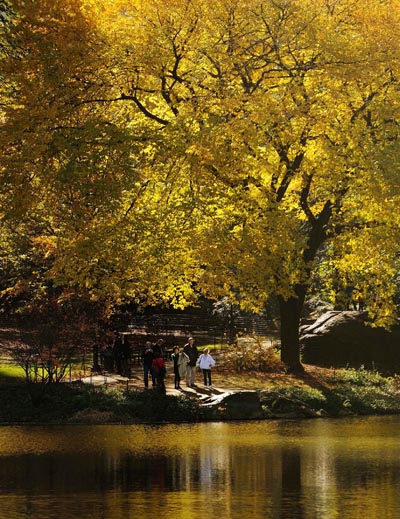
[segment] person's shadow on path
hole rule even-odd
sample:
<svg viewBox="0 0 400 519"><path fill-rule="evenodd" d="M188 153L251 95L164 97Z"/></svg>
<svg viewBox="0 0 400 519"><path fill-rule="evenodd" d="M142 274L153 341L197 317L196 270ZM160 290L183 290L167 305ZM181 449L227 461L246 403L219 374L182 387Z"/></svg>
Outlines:
<svg viewBox="0 0 400 519"><path fill-rule="evenodd" d="M223 394L225 391L222 390L214 387L204 386L199 386L195 384L194 387L188 388L181 387L180 392L186 395L187 396L195 396L195 394L201 395L202 396L206 396Z"/></svg>

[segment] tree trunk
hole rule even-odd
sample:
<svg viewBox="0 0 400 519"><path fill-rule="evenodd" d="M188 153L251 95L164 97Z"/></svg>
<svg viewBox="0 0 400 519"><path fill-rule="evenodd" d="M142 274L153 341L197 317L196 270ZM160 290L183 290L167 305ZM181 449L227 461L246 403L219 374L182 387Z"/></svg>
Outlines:
<svg viewBox="0 0 400 519"><path fill-rule="evenodd" d="M290 372L295 373L300 373L305 371L300 361L300 350L299 335L300 317L304 302L304 298L303 294L299 297L291 297L285 301L281 296L279 299L280 312L281 330L281 359L285 364Z"/></svg>
<svg viewBox="0 0 400 519"><path fill-rule="evenodd" d="M93 364L91 370L92 372L97 373L101 371L101 367L99 361L99 347L97 343L96 342L93 346L93 351L92 349L93 357Z"/></svg>
<svg viewBox="0 0 400 519"><path fill-rule="evenodd" d="M302 194L302 205L305 210L305 214L310 217L310 226L307 239L307 245L303 252L303 258L305 267L304 274L305 283L294 285L294 295L286 300L282 297L279 298L280 308L281 330L281 359L287 366L290 372L297 373L305 372L300 360L299 326L306 294L308 289L308 284L311 277L314 262L318 250L327 238L326 229L332 214L332 202L328 200L317 217L308 214L310 211L308 207L307 198L309 190L307 187Z"/></svg>

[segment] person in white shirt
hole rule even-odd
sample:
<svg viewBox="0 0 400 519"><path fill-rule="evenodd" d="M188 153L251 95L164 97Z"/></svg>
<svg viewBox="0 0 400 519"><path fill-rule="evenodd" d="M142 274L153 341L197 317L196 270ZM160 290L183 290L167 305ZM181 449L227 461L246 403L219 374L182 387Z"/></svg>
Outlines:
<svg viewBox="0 0 400 519"><path fill-rule="evenodd" d="M207 347L202 354L198 357L197 364L203 372L204 381L204 385L207 386L207 380L210 387L212 385L211 374L211 368L215 365L215 361L209 352Z"/></svg>

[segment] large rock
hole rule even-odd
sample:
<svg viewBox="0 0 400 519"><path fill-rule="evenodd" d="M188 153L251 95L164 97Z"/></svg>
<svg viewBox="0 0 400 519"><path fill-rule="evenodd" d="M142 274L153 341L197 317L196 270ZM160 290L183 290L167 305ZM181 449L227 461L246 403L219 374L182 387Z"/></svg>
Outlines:
<svg viewBox="0 0 400 519"><path fill-rule="evenodd" d="M369 369L374 368L387 370L400 368L400 326L395 326L389 331L382 328L374 328L369 325L367 312L345 311L330 311L321 316L313 324L300 327L300 343L302 347L303 359L305 363L336 367L349 365L355 367L362 365Z"/></svg>
<svg viewBox="0 0 400 519"><path fill-rule="evenodd" d="M242 391L231 391L209 397L202 401L202 409L205 418L211 420L219 419L230 420L239 420L260 419L265 417L261 405L257 391L250 391L244 390Z"/></svg>
<svg viewBox="0 0 400 519"><path fill-rule="evenodd" d="M324 400L313 402L314 405L311 405L310 398L300 398L295 391L285 391L286 387L279 390L264 390L260 391L259 398L266 416L269 418L313 418L327 416L326 411L320 408ZM315 403L320 404L316 409Z"/></svg>
<svg viewBox="0 0 400 519"><path fill-rule="evenodd" d="M201 410L204 420L221 420L225 421L234 420L256 420L268 418L272 419L283 418L311 418L327 416L327 413L321 408L321 402L315 401L318 405L316 409L307 398L300 398L295 391L287 391L283 390L272 390L252 391L246 390L225 392L217 395L213 395L202 400Z"/></svg>

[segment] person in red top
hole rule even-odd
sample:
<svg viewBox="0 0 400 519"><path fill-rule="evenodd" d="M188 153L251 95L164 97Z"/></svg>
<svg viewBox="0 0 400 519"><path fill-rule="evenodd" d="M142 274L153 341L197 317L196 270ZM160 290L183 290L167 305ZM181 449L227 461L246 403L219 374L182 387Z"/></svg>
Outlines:
<svg viewBox="0 0 400 519"><path fill-rule="evenodd" d="M157 387L162 393L166 393L165 383L164 381L166 373L166 369L164 360L159 353L156 353L154 358L152 362L152 369L157 383Z"/></svg>

